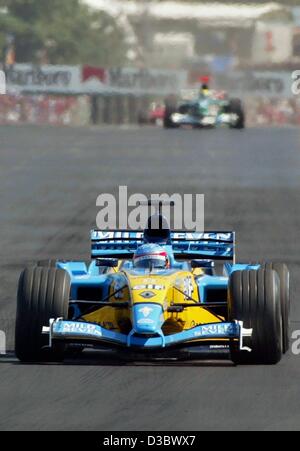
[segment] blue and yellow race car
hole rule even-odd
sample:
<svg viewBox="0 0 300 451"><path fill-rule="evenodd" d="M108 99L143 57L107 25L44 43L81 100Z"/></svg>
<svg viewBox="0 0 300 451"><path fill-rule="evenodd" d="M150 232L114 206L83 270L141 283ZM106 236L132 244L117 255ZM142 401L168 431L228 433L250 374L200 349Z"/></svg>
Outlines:
<svg viewBox="0 0 300 451"><path fill-rule="evenodd" d="M63 360L67 350L93 348L133 359L188 359L214 356L216 352L226 353L237 364L277 364L289 347L289 272L285 264L236 264L235 259L235 234L231 232L172 232L168 228L154 229L148 227L143 231L110 231L92 230L91 235L91 263L68 261L40 261L36 266L23 270L19 281L15 338L15 353L22 362L59 361Z"/></svg>

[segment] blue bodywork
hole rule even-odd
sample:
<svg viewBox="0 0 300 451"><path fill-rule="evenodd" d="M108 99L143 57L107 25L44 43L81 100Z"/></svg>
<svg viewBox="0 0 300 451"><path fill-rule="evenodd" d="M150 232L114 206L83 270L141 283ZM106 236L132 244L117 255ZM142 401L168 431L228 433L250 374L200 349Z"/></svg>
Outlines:
<svg viewBox="0 0 300 451"><path fill-rule="evenodd" d="M56 339L63 338L81 339L88 338L95 341L104 342L122 346L145 348L164 348L169 346L201 339L207 339L238 338L240 334L240 326L235 323L220 323L198 326L190 330L185 331L173 335L165 336L162 334L156 337L146 337L137 336L133 333L127 335L105 329L98 325L82 322L62 321L58 321L53 324L52 331Z"/></svg>

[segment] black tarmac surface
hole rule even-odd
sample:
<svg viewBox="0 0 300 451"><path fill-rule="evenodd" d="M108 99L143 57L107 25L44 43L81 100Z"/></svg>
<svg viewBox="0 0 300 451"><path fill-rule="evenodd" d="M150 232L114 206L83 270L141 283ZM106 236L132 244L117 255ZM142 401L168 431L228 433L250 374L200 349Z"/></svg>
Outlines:
<svg viewBox="0 0 300 451"><path fill-rule="evenodd" d="M299 273L300 265L300 132L295 129L250 129L243 132L227 130L203 131L166 131L152 128L123 130L115 128L91 129L16 127L1 126L0 133L0 329L5 331L10 354L0 357L0 430L86 430L171 430L258 429L263 430L300 429L300 357L291 353L276 367L234 367L228 362L168 365L126 364L101 363L96 360L86 363L69 361L64 365L20 365L13 356L13 333L18 275L23 267L41 258L89 259L89 229L95 225L97 196L104 192L116 192L118 185L128 185L130 191L148 194L160 192L205 193L206 228L211 229L233 229L237 231L239 261L283 261L289 264L292 278L292 330L300 330Z"/></svg>

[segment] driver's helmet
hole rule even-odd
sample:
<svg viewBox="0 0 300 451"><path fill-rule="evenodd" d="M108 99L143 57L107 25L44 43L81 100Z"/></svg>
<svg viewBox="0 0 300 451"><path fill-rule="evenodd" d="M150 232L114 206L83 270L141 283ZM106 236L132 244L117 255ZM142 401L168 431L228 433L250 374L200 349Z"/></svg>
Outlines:
<svg viewBox="0 0 300 451"><path fill-rule="evenodd" d="M200 99L201 98L205 98L210 97L211 93L211 92L208 85L207 84L203 84L201 87L199 94Z"/></svg>
<svg viewBox="0 0 300 451"><path fill-rule="evenodd" d="M165 269L169 267L169 260L168 255L165 249L159 245L152 243L148 243L150 244L145 244L139 247L135 253L133 259L133 265L135 268L152 269Z"/></svg>

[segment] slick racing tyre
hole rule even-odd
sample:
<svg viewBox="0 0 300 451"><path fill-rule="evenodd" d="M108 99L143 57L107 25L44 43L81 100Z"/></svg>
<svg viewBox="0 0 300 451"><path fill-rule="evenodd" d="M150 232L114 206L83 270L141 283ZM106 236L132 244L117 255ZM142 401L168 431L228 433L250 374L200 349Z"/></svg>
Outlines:
<svg viewBox="0 0 300 451"><path fill-rule="evenodd" d="M260 364L269 365L276 364L281 360L283 352L283 334L281 308L280 293L280 281L277 272L271 269L264 268L257 270L246 270L233 272L230 277L229 286L229 321L235 321L233 320L243 321L243 327L247 329L253 329L253 333L251 338L245 339L244 346L250 347L252 352L244 351L240 351L238 344L235 342L231 343L231 355L232 361L236 364Z"/></svg>
<svg viewBox="0 0 300 451"><path fill-rule="evenodd" d="M230 113L235 114L238 118L234 125L233 123L230 128L237 129L244 129L245 127L245 112L242 103L240 99L232 99L230 101L228 109Z"/></svg>
<svg viewBox="0 0 300 451"><path fill-rule="evenodd" d="M171 129L178 128L179 126L173 122L172 117L173 114L177 112L177 102L173 97L171 98L166 99L165 104L165 111L164 115L163 124L165 129Z"/></svg>
<svg viewBox="0 0 300 451"><path fill-rule="evenodd" d="M268 263L264 265L265 269L271 269L275 270L279 277L280 281L280 289L281 307L283 330L283 354L287 353L290 347L290 305L291 307L290 298L290 276L289 271L287 265L280 263Z"/></svg>
<svg viewBox="0 0 300 451"><path fill-rule="evenodd" d="M163 124L165 129L174 129L179 127L178 125L174 123L172 119L172 115L177 112L176 108L171 106L167 106L165 112Z"/></svg>
<svg viewBox="0 0 300 451"><path fill-rule="evenodd" d="M68 311L71 285L69 274L65 271L60 269L37 267L25 269L22 273L19 281L17 303L17 310L15 334L15 350L17 358L23 362L34 362L47 360L61 361L63 358L64 347L59 345L49 352L44 352L43 348L48 345L48 336L42 334L42 330L43 326L48 326L50 318L68 318Z"/></svg>

